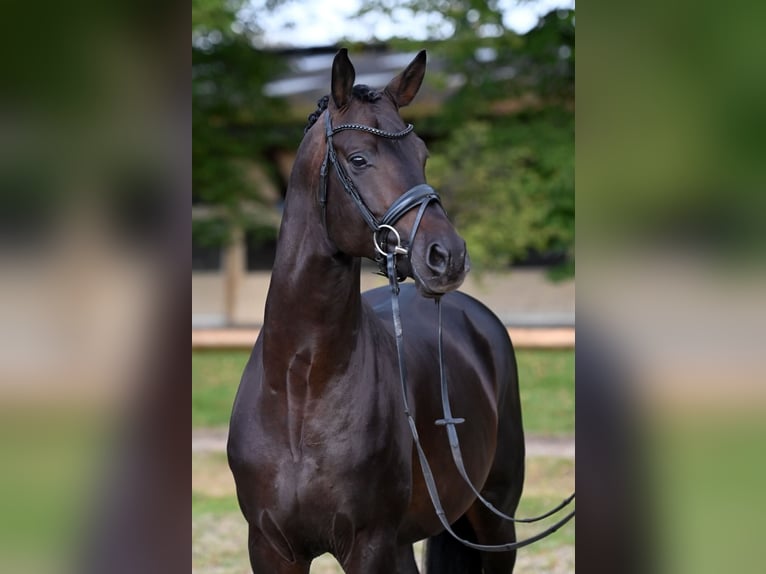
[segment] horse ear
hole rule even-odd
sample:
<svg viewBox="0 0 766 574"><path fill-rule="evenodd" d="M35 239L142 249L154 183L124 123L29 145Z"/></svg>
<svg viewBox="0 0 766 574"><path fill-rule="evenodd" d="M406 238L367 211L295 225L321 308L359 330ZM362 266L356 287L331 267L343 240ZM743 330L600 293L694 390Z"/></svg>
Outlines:
<svg viewBox="0 0 766 574"><path fill-rule="evenodd" d="M355 70L348 56L347 48L343 48L339 50L334 59L332 67L331 94L336 107L340 108L346 105L350 100L355 79Z"/></svg>
<svg viewBox="0 0 766 574"><path fill-rule="evenodd" d="M400 74L390 81L386 88L386 90L393 98L399 107L403 107L409 104L413 100L421 85L425 74L426 64L426 50L421 50L408 66Z"/></svg>

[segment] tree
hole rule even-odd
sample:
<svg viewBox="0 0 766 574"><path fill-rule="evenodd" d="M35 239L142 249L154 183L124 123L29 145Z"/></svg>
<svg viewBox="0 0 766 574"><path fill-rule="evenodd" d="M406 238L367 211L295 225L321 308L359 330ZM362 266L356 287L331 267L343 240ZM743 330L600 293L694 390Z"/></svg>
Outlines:
<svg viewBox="0 0 766 574"><path fill-rule="evenodd" d="M571 115L548 111L544 114L535 114L528 122L503 119L494 122L479 120L465 122L456 135L437 147L428 163L428 179L441 191L446 206L456 225L469 244L472 260L485 268L505 268L509 263L526 259L531 253L563 255L574 243L574 150L571 138L573 123Z"/></svg>
<svg viewBox="0 0 766 574"><path fill-rule="evenodd" d="M284 115L285 105L281 100L265 96L262 87L282 70L280 61L252 46L260 32L256 21L239 19L235 13L243 4L243 0L193 0L192 45L193 203L211 208L204 217L193 220L194 243L206 245L220 245L229 240L232 229L246 230L253 229L268 237L276 236L277 221L270 209L244 209L244 206L262 204L264 199L257 182L245 176L245 166L256 163L266 175L274 173L270 163L264 161L266 151L278 135L268 127L273 119Z"/></svg>
<svg viewBox="0 0 766 574"><path fill-rule="evenodd" d="M430 46L431 58L445 62L440 88L456 83L460 86L425 127L438 137L430 143L429 178L441 190L448 211L471 246L471 257L478 268L502 268L536 254L567 256L566 264L555 271L560 275L574 272L574 10L555 10L544 16L536 27L521 36L504 27L502 11L497 0L369 0L362 12L425 14L432 16L433 33L445 39ZM398 39L395 44L404 49L414 47L409 39Z"/></svg>
<svg viewBox="0 0 766 574"><path fill-rule="evenodd" d="M430 71L427 81L435 83L440 93L457 84L448 100L428 117L418 119L420 131L429 134L431 157L428 167L429 178L441 189L448 211L470 240L473 260L478 268L502 268L536 254L566 255L573 262L574 240L574 10L551 11L528 33L519 35L505 27L499 0L366 0L361 13L396 14L404 18L428 13L434 40L428 43L431 60L445 64L440 74ZM301 126L289 119L285 103L263 95L263 85L281 71L279 58L252 48L261 34L256 20L234 15L243 5L243 0L193 0L193 93L194 201L216 206L217 218L195 224L195 240L218 244L226 240L232 226L258 228L263 236L274 236L277 228L262 215L274 214L271 207L245 213L242 202L257 205L262 199L257 183L243 178L243 162L259 161L263 172L272 173L267 151L285 141L299 142ZM408 50L423 45L405 37L389 40L390 48ZM283 0L269 0L266 8L276 6Z"/></svg>

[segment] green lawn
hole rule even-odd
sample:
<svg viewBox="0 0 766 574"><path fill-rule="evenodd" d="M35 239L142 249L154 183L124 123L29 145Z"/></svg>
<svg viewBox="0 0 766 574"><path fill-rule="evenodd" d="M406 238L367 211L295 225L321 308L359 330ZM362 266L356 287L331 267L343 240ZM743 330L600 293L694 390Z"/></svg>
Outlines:
<svg viewBox="0 0 766 574"><path fill-rule="evenodd" d="M564 436L574 434L574 350L525 350L517 351L525 433ZM192 353L192 424L194 428L207 427L222 427L227 425L232 404L241 375L249 355L249 351L198 351Z"/></svg>
<svg viewBox="0 0 766 574"><path fill-rule="evenodd" d="M231 409L243 370L249 356L249 351L196 351L192 353L192 428L207 427L220 427L228 425Z"/></svg>
<svg viewBox="0 0 766 574"><path fill-rule="evenodd" d="M565 436L574 435L575 411L574 377L575 371L575 350L556 350L522 349L517 351L517 357L524 426L526 434Z"/></svg>
<svg viewBox="0 0 766 574"><path fill-rule="evenodd" d="M11 405L0 405L0 539L0 572L40 572L61 570L62 564L68 566L73 558L73 549L81 545L81 537L89 531L86 527L87 517L101 501L93 494L94 476L100 473L105 462L107 436L113 430L95 408L77 408L74 401L53 404L49 401L34 402L21 400L17 403L11 399Z"/></svg>

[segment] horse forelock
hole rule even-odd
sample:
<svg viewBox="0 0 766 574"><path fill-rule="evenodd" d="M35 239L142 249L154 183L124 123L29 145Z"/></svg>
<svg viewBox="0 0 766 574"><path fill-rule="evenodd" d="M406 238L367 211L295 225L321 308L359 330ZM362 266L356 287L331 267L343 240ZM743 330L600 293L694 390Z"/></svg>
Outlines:
<svg viewBox="0 0 766 574"><path fill-rule="evenodd" d="M382 92L374 89L364 84L358 84L353 87L352 92L353 99L365 103L373 103L379 101L382 97ZM330 99L330 95L326 95L317 100L317 109L308 116L307 120L308 122L304 129L304 134L306 134L316 122L322 114L328 107Z"/></svg>
<svg viewBox="0 0 766 574"><path fill-rule="evenodd" d="M376 90L365 84L358 84L352 87L352 100L341 112L342 119L336 119L340 124L347 123L366 125L370 127L398 131L401 120L396 106L384 90ZM298 150L291 179L304 181L310 185L314 178L318 178L326 147L318 142L325 140L324 127L311 130L331 105L332 99L329 94L317 100L317 109L308 116L308 122L304 129L304 137ZM344 132L342 137L349 137L348 132Z"/></svg>
<svg viewBox="0 0 766 574"><path fill-rule="evenodd" d="M353 87L352 93L353 97L361 101L370 103L378 101L381 97L381 93L378 91L373 89L366 85L362 84L358 84Z"/></svg>

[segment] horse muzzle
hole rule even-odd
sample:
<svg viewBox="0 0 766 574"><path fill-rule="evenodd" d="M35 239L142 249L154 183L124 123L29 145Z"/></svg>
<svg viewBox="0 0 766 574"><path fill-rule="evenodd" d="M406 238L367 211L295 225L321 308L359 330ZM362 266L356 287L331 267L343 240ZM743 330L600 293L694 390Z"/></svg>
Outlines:
<svg viewBox="0 0 766 574"><path fill-rule="evenodd" d="M463 282L470 268L470 261L464 240L457 235L452 241L443 239L429 242L422 251L414 253L410 261L412 274L419 292L425 297L436 297L458 289Z"/></svg>

